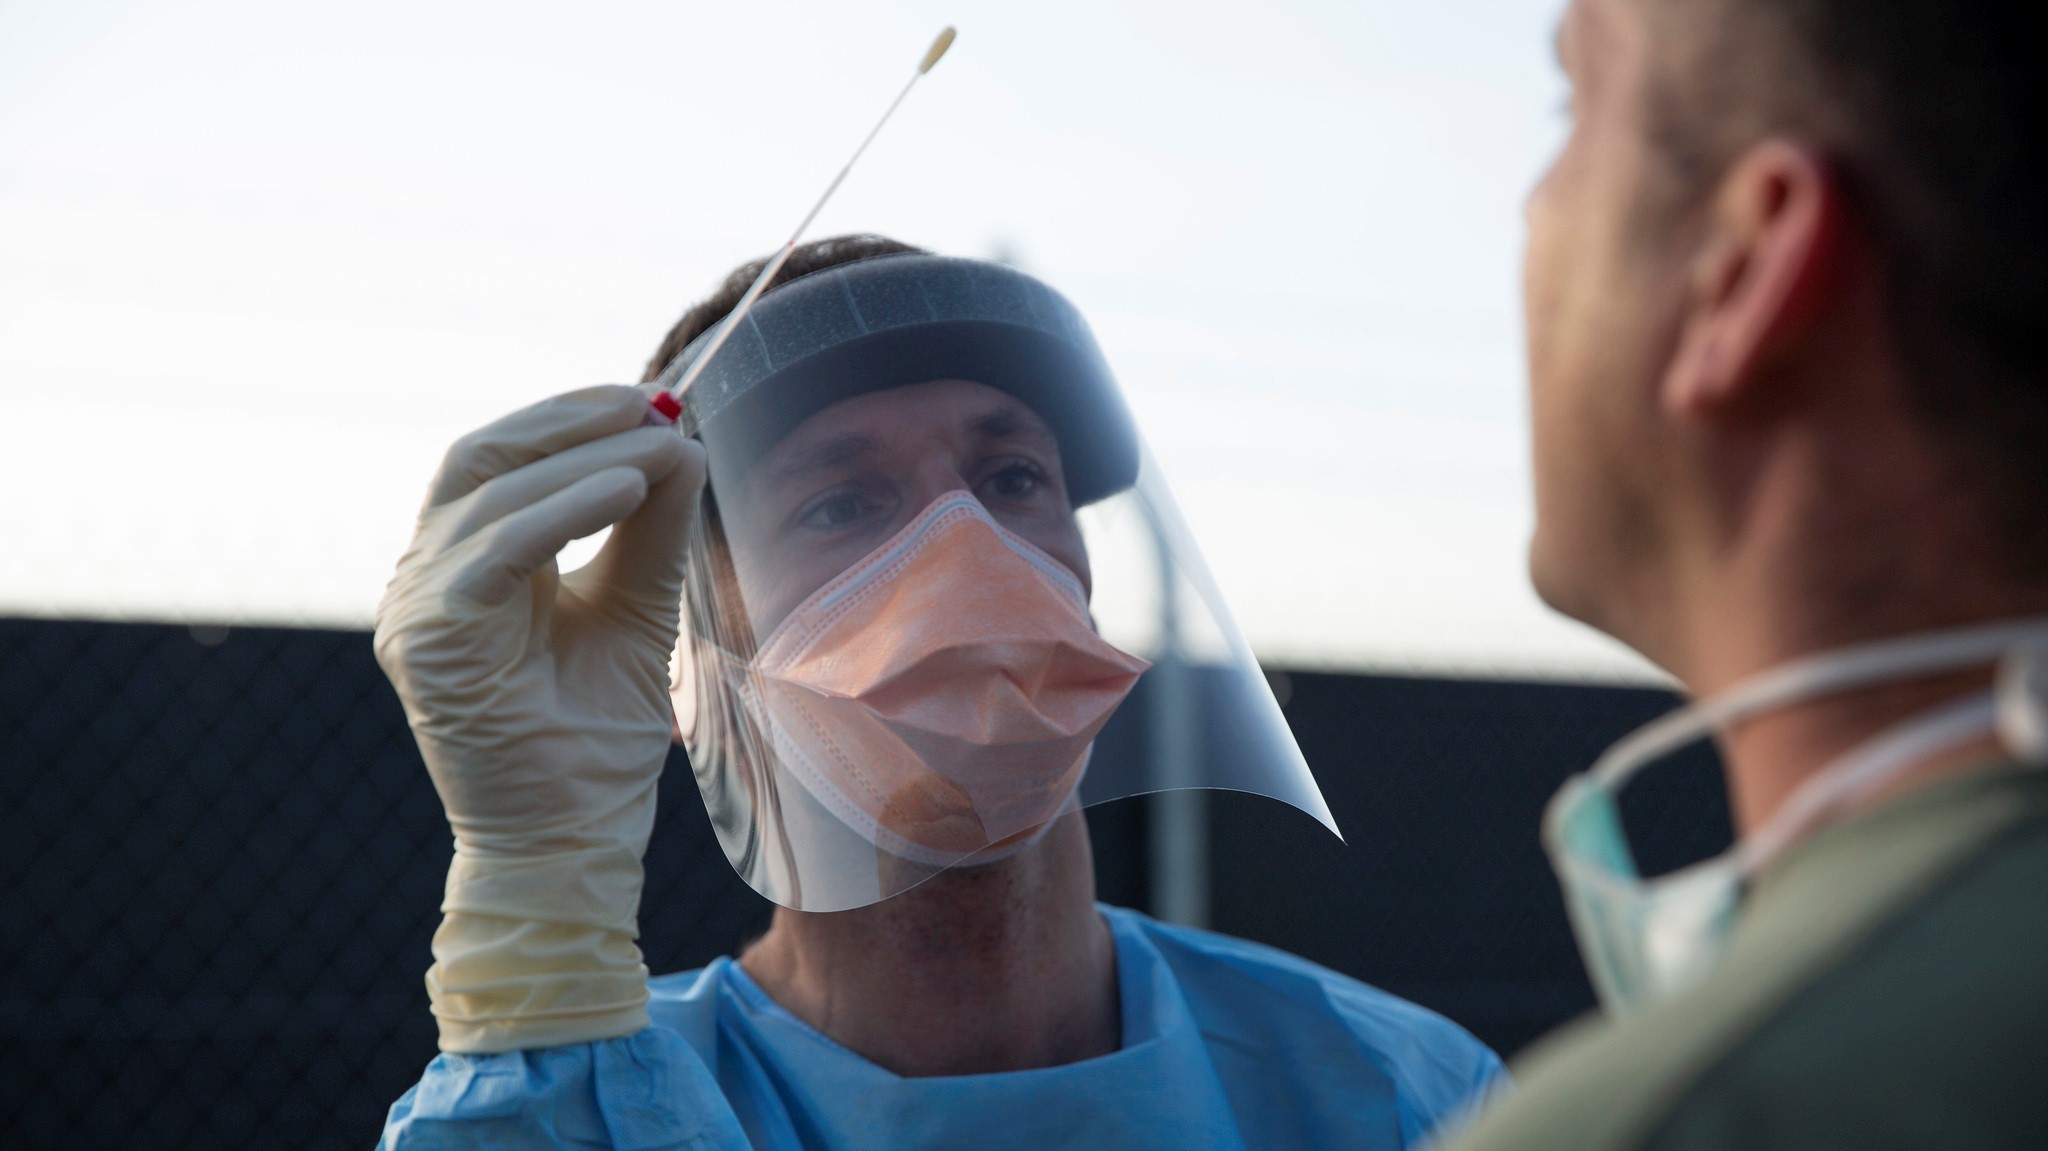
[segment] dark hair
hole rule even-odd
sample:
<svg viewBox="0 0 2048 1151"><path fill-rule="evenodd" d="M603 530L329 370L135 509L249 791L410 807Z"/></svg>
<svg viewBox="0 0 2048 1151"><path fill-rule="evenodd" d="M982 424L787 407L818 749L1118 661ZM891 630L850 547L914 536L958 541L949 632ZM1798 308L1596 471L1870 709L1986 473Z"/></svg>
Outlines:
<svg viewBox="0 0 2048 1151"><path fill-rule="evenodd" d="M712 295L688 309L669 331L645 369L641 382L651 382L695 339L715 325L731 311L769 262L767 256L734 269ZM768 291L815 271L878 256L910 253L921 254L926 250L875 234L854 234L815 240L798 246L768 286Z"/></svg>
<svg viewBox="0 0 2048 1151"><path fill-rule="evenodd" d="M1878 245L1891 317L1918 411L1953 434L1974 465L1987 470L2014 528L2040 529L2048 511L2048 293L2048 202L2039 181L2048 144L2048 70L2041 67L2033 6L1981 0L1640 0L1656 32L1653 128L1685 184L1703 193L1744 149L1771 134L1792 133L1821 149L1842 180L1860 226Z"/></svg>

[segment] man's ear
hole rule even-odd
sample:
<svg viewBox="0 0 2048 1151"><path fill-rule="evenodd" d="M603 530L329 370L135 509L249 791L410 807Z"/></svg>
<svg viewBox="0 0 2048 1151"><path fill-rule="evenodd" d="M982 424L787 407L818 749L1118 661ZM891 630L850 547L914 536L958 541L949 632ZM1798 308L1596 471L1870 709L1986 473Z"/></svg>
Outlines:
<svg viewBox="0 0 2048 1151"><path fill-rule="evenodd" d="M1754 399L1762 369L1776 356L1803 340L1840 287L1846 207L1837 175L1809 148L1775 139L1753 147L1730 168L1717 190L1706 225L1706 239L1694 263L1679 346L1664 385L1665 406L1680 415L1707 417Z"/></svg>

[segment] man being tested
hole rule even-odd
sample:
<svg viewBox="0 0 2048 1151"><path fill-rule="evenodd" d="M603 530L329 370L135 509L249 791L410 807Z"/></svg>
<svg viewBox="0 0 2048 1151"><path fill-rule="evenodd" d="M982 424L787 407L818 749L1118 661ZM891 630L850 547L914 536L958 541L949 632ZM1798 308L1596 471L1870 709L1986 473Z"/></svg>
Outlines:
<svg viewBox="0 0 2048 1151"><path fill-rule="evenodd" d="M1558 39L1573 91L1571 136L1529 201L1526 280L1538 518L1531 572L1545 600L1651 656L1704 702L1622 745L1553 802L1544 827L1594 979L1614 1018L1581 1026L1520 1067L1521 1089L1472 1130L1462 1148L2039 1148L2048 1138L2042 1047L2048 1024L2048 732L2042 722L2048 623L2048 229L2041 184L2048 99L2025 6L1969 0L1573 0ZM1635 875L1611 793L1636 768L1704 733L1719 734L1740 844L1726 857L1664 879Z"/></svg>
<svg viewBox="0 0 2048 1151"><path fill-rule="evenodd" d="M640 427L647 398L636 388L589 389L540 404L469 436L451 452L379 615L377 651L404 702L458 840L428 981L445 1051L390 1113L386 1146L1227 1148L1410 1145L1492 1085L1499 1063L1470 1036L1429 1013L1287 955L1096 905L1090 846L1075 805L1149 787L1090 745L1148 665L1099 634L1091 615L1127 554L1143 571L1187 578L1186 558L1140 546L1164 520L1120 397L1072 306L1022 272L857 237L803 249L688 393L684 429ZM721 844L747 881L780 904L768 933L734 960L649 984L634 943L644 850L671 725L666 669L687 598L674 713ZM1236 745L1196 779L1325 809L1242 644L1212 672L1204 706ZM754 274L747 268L673 331L649 374L696 350ZM618 523L593 564L558 577L551 558L567 540Z"/></svg>

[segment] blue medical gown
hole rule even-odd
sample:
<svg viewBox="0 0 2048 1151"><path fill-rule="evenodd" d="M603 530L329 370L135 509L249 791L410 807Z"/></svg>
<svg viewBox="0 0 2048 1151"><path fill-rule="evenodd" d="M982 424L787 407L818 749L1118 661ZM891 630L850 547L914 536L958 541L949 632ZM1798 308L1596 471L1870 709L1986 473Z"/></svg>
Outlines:
<svg viewBox="0 0 2048 1151"><path fill-rule="evenodd" d="M1114 932L1122 1006L1123 1047L1115 1053L1065 1066L983 1075L905 1079L868 1062L782 1009L730 959L652 982L651 1027L624 1039L492 1055L439 1055L419 1083L391 1108L381 1146L406 1151L443 1148L796 1149L963 1147L981 1151L1050 1147L1214 1149L1405 1148L1505 1083L1498 1057L1463 1030L1431 1012L1283 952L1215 934L1165 925L1131 911L1103 907Z"/></svg>

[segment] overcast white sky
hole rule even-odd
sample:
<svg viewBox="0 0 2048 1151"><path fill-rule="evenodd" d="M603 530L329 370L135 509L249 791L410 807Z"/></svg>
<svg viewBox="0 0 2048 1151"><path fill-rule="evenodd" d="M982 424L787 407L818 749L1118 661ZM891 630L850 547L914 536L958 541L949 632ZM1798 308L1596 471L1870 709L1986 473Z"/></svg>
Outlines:
<svg viewBox="0 0 2048 1151"><path fill-rule="evenodd" d="M1529 516L1517 285L1521 196L1562 131L1548 40L1561 0L1339 0L1327 3L890 2L582 3L0 0L0 613L365 626L445 443L502 411L581 383L631 380L672 317L734 265L779 243L945 23L961 36L858 168L813 234L872 229L953 253L1014 257L1088 312L1254 649L1281 665L1608 678L1640 675L1640 664L1536 604L1522 571Z"/></svg>

